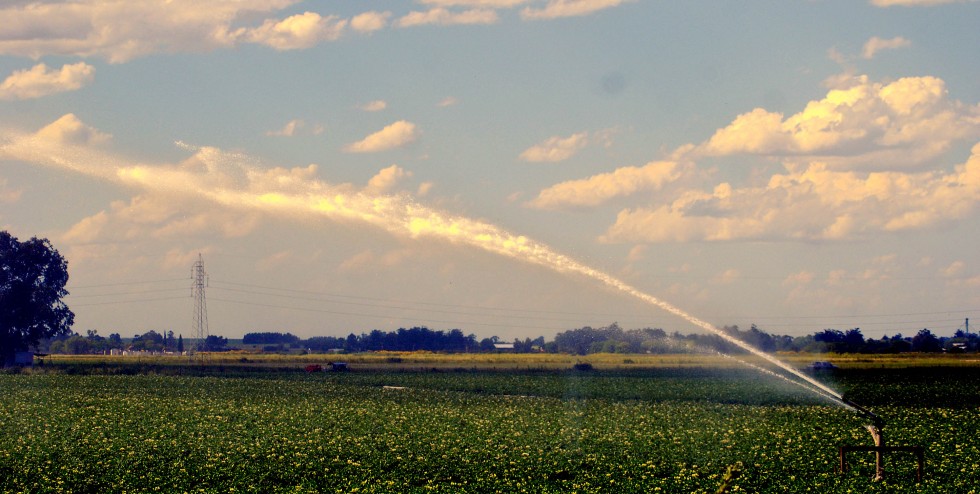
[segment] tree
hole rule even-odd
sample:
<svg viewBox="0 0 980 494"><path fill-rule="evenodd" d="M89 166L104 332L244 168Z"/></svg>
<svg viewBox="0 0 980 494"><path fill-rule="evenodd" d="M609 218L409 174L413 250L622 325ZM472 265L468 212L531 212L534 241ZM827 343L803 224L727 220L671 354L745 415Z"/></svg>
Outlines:
<svg viewBox="0 0 980 494"><path fill-rule="evenodd" d="M912 339L911 346L912 351L919 352L938 352L942 350L941 344L938 338L928 329L924 328L917 333Z"/></svg>
<svg viewBox="0 0 980 494"><path fill-rule="evenodd" d="M0 366L12 363L16 352L31 349L43 339L69 334L74 320L74 314L62 300L69 292L64 288L68 280L67 263L47 239L32 238L22 243L5 231L0 231Z"/></svg>
<svg viewBox="0 0 980 494"><path fill-rule="evenodd" d="M202 351L209 352L222 352L228 349L228 339L223 336L213 335L213 334L204 339L204 344L201 349Z"/></svg>
<svg viewBox="0 0 980 494"><path fill-rule="evenodd" d="M209 335L204 339L202 351L215 352L226 351L228 341L226 337L219 336L215 335Z"/></svg>

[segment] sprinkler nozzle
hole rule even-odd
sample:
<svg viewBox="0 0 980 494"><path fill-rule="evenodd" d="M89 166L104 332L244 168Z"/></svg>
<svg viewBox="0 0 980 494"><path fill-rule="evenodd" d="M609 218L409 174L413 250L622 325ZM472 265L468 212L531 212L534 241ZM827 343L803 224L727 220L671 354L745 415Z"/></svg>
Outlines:
<svg viewBox="0 0 980 494"><path fill-rule="evenodd" d="M841 397L840 399L845 405L849 406L859 412L871 419L872 423L876 428L880 430L883 426L883 420L877 415L863 407L847 399L848 398Z"/></svg>

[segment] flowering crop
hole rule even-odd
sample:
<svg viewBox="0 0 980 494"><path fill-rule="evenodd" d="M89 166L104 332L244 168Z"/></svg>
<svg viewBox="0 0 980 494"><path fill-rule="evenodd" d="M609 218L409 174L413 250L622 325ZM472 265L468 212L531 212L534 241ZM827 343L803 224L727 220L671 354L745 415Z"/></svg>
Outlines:
<svg viewBox="0 0 980 494"><path fill-rule="evenodd" d="M764 383L731 379L731 372L715 373L687 369L656 373L468 372L412 373L297 373L255 377L16 375L0 375L0 492L715 492L724 481L732 492L886 492L896 491L972 492L980 456L974 437L980 437L980 417L976 404L960 403L954 406L884 405L874 408L887 419L888 443L926 445L927 469L923 484L914 484L914 459L898 455L888 458L886 482L872 483L873 455L856 455L846 476L835 472L839 444L870 444L860 416L835 405L810 401ZM872 389L850 384L870 400Z"/></svg>

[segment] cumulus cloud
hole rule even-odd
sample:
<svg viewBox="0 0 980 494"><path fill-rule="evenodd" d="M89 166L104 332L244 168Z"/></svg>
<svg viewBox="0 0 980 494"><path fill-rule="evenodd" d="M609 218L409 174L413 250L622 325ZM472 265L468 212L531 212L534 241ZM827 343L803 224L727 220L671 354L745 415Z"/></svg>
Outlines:
<svg viewBox="0 0 980 494"><path fill-rule="evenodd" d="M383 151L404 146L414 141L418 138L419 132L415 124L404 120L400 120L385 127L381 130L369 135L360 141L349 144L343 149L347 152L354 153L367 153Z"/></svg>
<svg viewBox="0 0 980 494"><path fill-rule="evenodd" d="M561 137L557 136L549 138L542 142L531 147L524 151L519 155L520 159L530 162L556 162L565 160L570 158L583 148L585 147L588 141L588 132L580 132L567 137Z"/></svg>
<svg viewBox="0 0 980 494"><path fill-rule="evenodd" d="M280 21L272 20L266 20L260 27L239 31L251 42L267 45L277 50L288 50L309 48L324 40L336 40L341 36L348 21L334 16L323 17L315 12L306 12L302 14L294 15Z"/></svg>
<svg viewBox="0 0 980 494"><path fill-rule="evenodd" d="M681 167L677 162L667 161L656 161L641 167L622 167L610 173L599 174L586 179L563 182L542 190L536 198L529 202L528 206L540 209L556 209L592 207L606 202L613 198L632 195L640 191L649 191L658 190L666 184L678 180L682 175Z"/></svg>
<svg viewBox="0 0 980 494"><path fill-rule="evenodd" d="M124 242L148 239L172 239L195 235L218 233L226 237L241 237L253 231L259 225L259 217L253 214L242 214L221 209L199 207L183 202L176 202L166 195L158 194L137 195L128 201L113 201L108 209L82 219L73 225L63 236L64 241L74 244L86 244L100 242Z"/></svg>
<svg viewBox="0 0 980 494"><path fill-rule="evenodd" d="M697 153L712 156L751 154L778 156L805 156L821 159L830 165L891 167L917 165L942 153L954 142L980 136L980 105L969 106L949 98L944 81L934 77L908 77L889 83L871 83L866 76L847 79L847 86L830 90L823 99L809 102L803 111L788 117L759 108L738 116L730 125L717 131L708 141L699 146Z"/></svg>
<svg viewBox="0 0 980 494"><path fill-rule="evenodd" d="M419 186L415 194L420 197L423 197L429 194L434 186L434 182L422 182Z"/></svg>
<svg viewBox="0 0 980 494"><path fill-rule="evenodd" d="M393 15L388 11L382 12L370 11L354 16L350 21L350 27L355 31L362 33L369 33L380 30L386 27L388 23L388 19Z"/></svg>
<svg viewBox="0 0 980 494"><path fill-rule="evenodd" d="M862 52L862 57L866 59L872 59L880 51L897 49L911 46L911 41L903 37L900 36L888 39L884 39L877 37L872 37L864 44Z"/></svg>
<svg viewBox="0 0 980 494"><path fill-rule="evenodd" d="M356 32L367 33L386 27L390 12L365 12L348 20L337 16L306 12L281 19L263 16L276 13L295 4L300 0L215 0L203 3L192 0L171 0L164 2L105 2L97 0L78 0L71 2L41 3L16 2L12 6L0 7L0 54L38 58L52 55L61 56L102 57L112 63L121 63L154 53L203 52L250 43L262 44L278 50L307 49L321 42L339 39L348 28ZM243 20L260 18L258 25L243 25Z"/></svg>
<svg viewBox="0 0 980 494"><path fill-rule="evenodd" d="M831 240L929 228L966 217L976 211L980 188L980 144L976 144L968 161L947 173L933 171L920 173L836 171L818 162L799 169L787 165L785 173L773 175L766 185L736 189L726 182L709 191L691 189L678 192L675 199L665 204L621 210L614 223L602 237L602 241L620 243L754 240Z"/></svg>
<svg viewBox="0 0 980 494"><path fill-rule="evenodd" d="M369 34L390 26L404 27L428 25L492 24L498 21L498 10L515 7L535 0L421 0L430 9L423 11L413 11L394 21L391 11L367 11L348 18L308 11L278 19L275 14L298 4L302 0L187 0L145 1L60 0L49 2L14 1L0 7L0 54L38 59L50 56L100 57L112 63L120 63L157 53L202 52L231 48L247 43L257 43L279 50L307 49L321 42L337 40L349 32ZM525 8L521 15L526 19L542 19L587 14L617 5L629 0L550 0L542 9Z"/></svg>
<svg viewBox="0 0 980 494"><path fill-rule="evenodd" d="M55 143L83 145L100 145L110 140L111 136L85 124L73 114L69 113L61 117L54 122L44 127L37 132L37 136L43 140Z"/></svg>
<svg viewBox="0 0 980 494"><path fill-rule="evenodd" d="M369 180L366 188L366 192L376 194L381 194L386 193L392 190L402 181L407 178L412 176L411 172L407 171L396 165L392 165L381 170Z"/></svg>
<svg viewBox="0 0 980 494"><path fill-rule="evenodd" d="M203 3L193 0L173 0L165 2L105 2L98 0L78 0L71 2L42 3L36 2L18 2L0 9L0 54L38 58L49 55L76 56L100 56L115 64L157 52L209 51L216 48L233 46L248 35L248 29L232 26L239 18L248 14L260 14L277 11L294 4L298 0L216 0Z"/></svg>
<svg viewBox="0 0 980 494"><path fill-rule="evenodd" d="M495 10L487 9L476 9L457 12L440 7L424 11L414 11L409 13L396 21L396 25L400 27L409 27L425 25L453 25L476 24L492 24L498 22L498 16Z"/></svg>
<svg viewBox="0 0 980 494"><path fill-rule="evenodd" d="M274 136L294 136L298 129L304 126L304 122L302 120L294 119L287 123L283 128L276 130L268 131L265 135Z"/></svg>
<svg viewBox="0 0 980 494"><path fill-rule="evenodd" d="M0 84L0 100L25 99L37 98L53 94L77 90L91 83L94 78L95 68L83 62L72 64L66 64L59 70L51 70L43 63L36 65L30 69L15 71Z"/></svg>
<svg viewBox="0 0 980 494"><path fill-rule="evenodd" d="M361 110L369 112L376 112L381 111L387 108L387 103L382 100L375 100L358 106Z"/></svg>
<svg viewBox="0 0 980 494"><path fill-rule="evenodd" d="M588 15L598 11L618 6L629 0L549 0L547 4L542 8L537 8L527 7L521 11L521 17L526 20L534 20L551 19L563 17L580 16Z"/></svg>

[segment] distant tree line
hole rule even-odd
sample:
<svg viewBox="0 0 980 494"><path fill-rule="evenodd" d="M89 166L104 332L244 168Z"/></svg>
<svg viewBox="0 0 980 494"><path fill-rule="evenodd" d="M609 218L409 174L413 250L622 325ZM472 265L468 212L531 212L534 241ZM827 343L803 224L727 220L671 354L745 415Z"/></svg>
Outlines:
<svg viewBox="0 0 980 494"><path fill-rule="evenodd" d="M100 336L96 330L87 330L86 335L75 333L60 335L45 341L38 346L38 350L47 353L82 355L87 354L107 354L113 350L128 351L141 351L179 354L188 351L197 349L193 341L186 344L182 335L175 335L173 331L158 332L151 330L144 333L135 335L130 340L124 340L119 333L113 333L106 337ZM227 337L215 335L210 335L205 338L201 351L217 352L229 350Z"/></svg>
<svg viewBox="0 0 980 494"><path fill-rule="evenodd" d="M507 342L495 336L478 340L474 334L465 335L460 329L444 331L422 327L402 328L387 332L375 329L368 333L350 334L345 337L321 336L304 339L287 332L254 332L243 335L242 344L259 346L266 352L308 351L317 353L336 352L352 353L376 351L426 351L451 353L504 351L519 353L542 352L584 355L594 353L701 353L715 351L731 354L745 353L743 349L715 334L667 332L659 328L624 329L615 323L597 329L589 326L558 332L552 341L546 341L544 337L517 339ZM736 326L725 326L720 330L765 352L788 352L831 353L974 352L980 350L980 335L958 331L951 337L938 337L928 329L922 329L912 336L895 335L878 338L865 338L859 327L846 330L827 329L805 336L772 335L754 325L745 331ZM157 332L152 330L125 340L116 332L104 338L94 330L88 330L85 336L75 333L57 336L41 343L37 348L43 352L66 354L103 354L115 349L122 350L181 353L187 350L196 350L196 345L171 331ZM210 334L204 342L203 351L217 352L233 349L225 337Z"/></svg>
<svg viewBox="0 0 980 494"><path fill-rule="evenodd" d="M835 329L826 329L810 335L796 337L770 334L753 325L747 330L742 330L737 326L724 326L722 331L761 350L768 352L786 351L791 352L832 353L976 352L980 347L980 336L958 330L953 337L938 337L925 327L909 338L900 334L878 338L865 339L859 327L843 331ZM714 334L683 334L676 332L669 334L661 329L641 329L623 330L614 322L611 326L599 328L584 327L558 333L553 341L544 346L545 351L577 354L600 353L665 353L717 351L728 353L746 353L743 349Z"/></svg>

